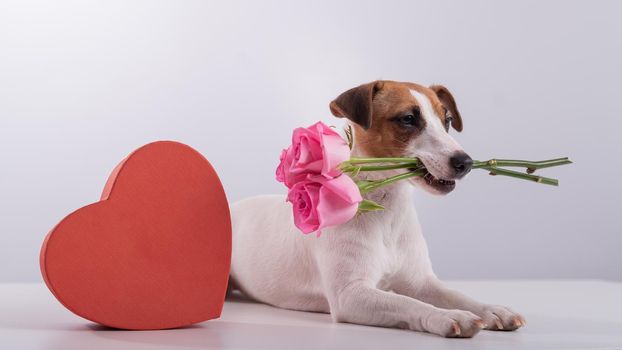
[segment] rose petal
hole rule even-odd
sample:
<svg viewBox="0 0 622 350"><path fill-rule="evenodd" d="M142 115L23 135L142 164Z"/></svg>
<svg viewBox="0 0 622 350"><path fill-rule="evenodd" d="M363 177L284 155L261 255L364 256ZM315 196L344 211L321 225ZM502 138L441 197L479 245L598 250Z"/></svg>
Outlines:
<svg viewBox="0 0 622 350"><path fill-rule="evenodd" d="M331 226L341 225L351 220L356 214L358 210L358 202L354 202L344 199L343 195L340 191L336 192L332 191L330 187L326 186L322 186L320 189L319 198L319 203L316 208L319 224L318 229L320 229Z"/></svg>
<svg viewBox="0 0 622 350"><path fill-rule="evenodd" d="M324 135L321 139L322 143L323 159L322 175L332 177L337 176L342 173L339 168L340 164L348 160L349 160L351 153L347 143L339 136L334 136Z"/></svg>
<svg viewBox="0 0 622 350"><path fill-rule="evenodd" d="M285 180L285 172L284 167L285 169L285 160L287 152L287 149L283 149L281 152L279 165L277 166L276 173L276 180L279 182L284 182Z"/></svg>
<svg viewBox="0 0 622 350"><path fill-rule="evenodd" d="M319 227L319 222L316 208L319 200L319 192L322 184L307 180L299 182L292 187L288 193L288 199L292 204L292 210L295 224L303 233L307 234L316 231Z"/></svg>
<svg viewBox="0 0 622 350"><path fill-rule="evenodd" d="M347 175L341 175L330 180L322 177L317 176L312 178L312 180L322 183L322 185L332 192L339 196L342 200L348 203L360 203L363 199L360 193L360 190L352 178Z"/></svg>

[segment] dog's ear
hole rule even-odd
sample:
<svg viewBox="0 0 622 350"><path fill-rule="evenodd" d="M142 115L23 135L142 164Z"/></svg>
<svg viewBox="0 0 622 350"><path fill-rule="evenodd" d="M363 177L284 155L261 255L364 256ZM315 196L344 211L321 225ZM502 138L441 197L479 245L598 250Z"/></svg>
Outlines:
<svg viewBox="0 0 622 350"><path fill-rule="evenodd" d="M453 118L451 124L453 128L459 132L463 131L463 124L460 113L457 108L456 103L452 95L447 88L441 85L434 85L430 87L436 94L443 105L451 114Z"/></svg>
<svg viewBox="0 0 622 350"><path fill-rule="evenodd" d="M335 116L341 118L347 118L367 130L371 127L373 111L373 105L372 103L374 95L381 89L383 84L379 81L364 84L346 91L340 95L333 101L330 104L331 113Z"/></svg>

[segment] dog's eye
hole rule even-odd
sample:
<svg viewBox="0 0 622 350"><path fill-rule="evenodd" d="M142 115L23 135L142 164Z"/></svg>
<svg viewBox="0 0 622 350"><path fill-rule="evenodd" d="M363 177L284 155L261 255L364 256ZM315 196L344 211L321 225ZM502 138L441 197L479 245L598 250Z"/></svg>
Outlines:
<svg viewBox="0 0 622 350"><path fill-rule="evenodd" d="M420 127L421 121L421 119L420 114L418 110L415 110L411 113L394 118L394 121L398 123L401 127L407 128Z"/></svg>
<svg viewBox="0 0 622 350"><path fill-rule="evenodd" d="M453 117L451 113L447 108L443 107L445 114L444 126L447 132L449 132L449 129L451 124L453 120Z"/></svg>
<svg viewBox="0 0 622 350"><path fill-rule="evenodd" d="M408 126L414 126L415 124L415 116L413 115L407 115L399 118L399 120L400 124Z"/></svg>
<svg viewBox="0 0 622 350"><path fill-rule="evenodd" d="M452 120L453 122L453 117L449 114L445 116L444 126L447 132L449 132L449 130Z"/></svg>

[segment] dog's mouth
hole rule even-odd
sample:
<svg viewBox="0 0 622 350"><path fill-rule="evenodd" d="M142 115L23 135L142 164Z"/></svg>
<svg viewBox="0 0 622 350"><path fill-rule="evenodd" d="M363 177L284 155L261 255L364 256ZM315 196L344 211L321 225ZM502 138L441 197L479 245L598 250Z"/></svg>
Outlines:
<svg viewBox="0 0 622 350"><path fill-rule="evenodd" d="M441 194L445 194L451 192L455 187L457 183L453 180L447 180L434 177L426 168L426 173L421 178L426 184ZM415 171L420 170L420 168L409 168L410 171Z"/></svg>

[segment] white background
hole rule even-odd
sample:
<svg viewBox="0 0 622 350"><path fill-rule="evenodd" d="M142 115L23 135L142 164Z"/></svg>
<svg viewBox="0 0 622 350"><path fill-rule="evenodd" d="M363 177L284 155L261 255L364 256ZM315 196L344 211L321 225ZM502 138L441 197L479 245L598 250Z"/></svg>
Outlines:
<svg viewBox="0 0 622 350"><path fill-rule="evenodd" d="M464 119L465 131L456 138L474 158L504 157L542 159L569 155L576 164L542 173L561 178L559 189L473 171L449 197L434 197L418 191L415 199L437 274L443 278L600 278L622 280L620 213L620 121L622 42L621 6L612 1L424 1L278 2L256 1L0 1L0 281L39 281L38 252L45 235L66 213L96 200L112 168L133 149L152 140L171 139L182 141L204 153L220 173L230 201L253 195L285 191L273 178L280 148L287 146L292 128L320 120L342 126L329 112L327 104L343 90L377 78L443 84L453 92Z"/></svg>

